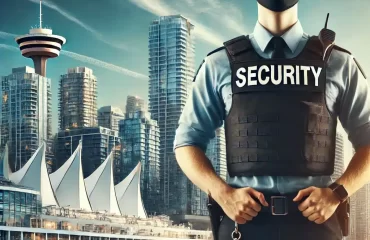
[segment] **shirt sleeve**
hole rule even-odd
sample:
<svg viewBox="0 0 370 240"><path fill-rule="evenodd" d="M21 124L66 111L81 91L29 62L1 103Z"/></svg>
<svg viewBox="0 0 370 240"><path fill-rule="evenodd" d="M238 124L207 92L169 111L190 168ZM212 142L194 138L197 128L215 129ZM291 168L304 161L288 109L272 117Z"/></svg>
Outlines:
<svg viewBox="0 0 370 240"><path fill-rule="evenodd" d="M217 79L216 66L213 65L210 57L205 58L194 79L191 90L186 103L179 120L179 125L176 131L174 143L174 149L184 146L191 146L191 145L199 147L206 152L207 146L211 139L215 137L215 130L222 126L225 113L223 100L222 100L217 92Z"/></svg>
<svg viewBox="0 0 370 240"><path fill-rule="evenodd" d="M370 145L370 92L369 83L359 70L355 61L351 55L346 54L346 62L343 67L342 71L338 72L338 77L343 77L345 86L339 102L339 111L338 115L343 127L348 134L348 137L355 149L359 147Z"/></svg>

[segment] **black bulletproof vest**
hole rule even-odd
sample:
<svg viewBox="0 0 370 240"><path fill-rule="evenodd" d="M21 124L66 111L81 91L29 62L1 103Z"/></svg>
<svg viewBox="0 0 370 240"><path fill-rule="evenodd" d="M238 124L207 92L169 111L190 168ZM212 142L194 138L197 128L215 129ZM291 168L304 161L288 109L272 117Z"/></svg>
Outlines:
<svg viewBox="0 0 370 240"><path fill-rule="evenodd" d="M249 40L248 36L242 36L224 43L230 62L232 73L232 106L228 115L225 120L225 127L228 171L231 177L256 175L291 176L331 175L334 170L335 146L337 119L331 117L326 106L325 90L326 84L326 61L323 57L322 46L317 37L310 37L303 51L295 59L281 59L275 60L262 58L256 53Z"/></svg>

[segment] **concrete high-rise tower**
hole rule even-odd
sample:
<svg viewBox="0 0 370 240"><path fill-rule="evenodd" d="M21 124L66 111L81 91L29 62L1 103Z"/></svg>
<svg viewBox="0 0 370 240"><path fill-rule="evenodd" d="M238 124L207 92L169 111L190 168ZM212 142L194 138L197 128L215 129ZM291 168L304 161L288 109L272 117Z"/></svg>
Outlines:
<svg viewBox="0 0 370 240"><path fill-rule="evenodd" d="M160 149L161 183L161 192L163 195L163 207L164 213L171 214L185 214L189 213L189 204L192 200L189 181L179 167L175 158L173 147L174 140L179 118L184 107L190 90L192 80L195 74L194 67L194 38L193 31L194 27L187 19L180 15L175 15L171 16L163 16L151 23L149 30L149 110L153 119L157 121L160 129Z"/></svg>
<svg viewBox="0 0 370 240"><path fill-rule="evenodd" d="M59 90L59 130L63 131L67 129L89 127L95 127L98 125L97 120L97 80L91 69L84 67L68 68L68 73L61 75Z"/></svg>
<svg viewBox="0 0 370 240"><path fill-rule="evenodd" d="M50 79L36 74L34 69L29 67L22 67L18 68L13 68L12 73L4 77L0 77L0 92L4 99L0 103L0 146L3 148L7 143L9 148L8 154L11 170L15 171L23 167L43 142L47 142L52 137L49 133L50 123L48 116L51 111L50 106L51 106L49 97L51 89ZM52 157L45 159L52 164Z"/></svg>
<svg viewBox="0 0 370 240"><path fill-rule="evenodd" d="M65 44L66 40L64 37L52 34L52 29L43 28L42 23L42 0L40 0L40 17L39 28L35 28L30 30L29 34L24 35L16 38L16 42L17 42L20 48L22 55L33 60L35 69L35 73L45 77L46 75L46 63L48 58L53 58L58 57L62 47Z"/></svg>
<svg viewBox="0 0 370 240"><path fill-rule="evenodd" d="M142 111L146 112L146 110L145 101L141 98L137 96L133 96L129 95L127 98L126 103L126 114L134 113L138 111Z"/></svg>
<svg viewBox="0 0 370 240"><path fill-rule="evenodd" d="M124 119L124 115L125 116L120 108L112 106L103 106L105 107L101 107L98 111L98 126L104 127L112 130L117 131L119 130L119 121Z"/></svg>

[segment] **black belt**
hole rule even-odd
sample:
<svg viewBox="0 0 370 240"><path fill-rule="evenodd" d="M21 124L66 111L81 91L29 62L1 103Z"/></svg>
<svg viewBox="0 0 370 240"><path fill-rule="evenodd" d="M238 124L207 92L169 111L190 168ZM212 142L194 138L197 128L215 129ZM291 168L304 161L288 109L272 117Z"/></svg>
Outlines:
<svg viewBox="0 0 370 240"><path fill-rule="evenodd" d="M264 196L269 205L270 206L266 207L262 206L260 213L269 213L274 216L282 216L290 214L295 214L300 213L299 209L298 208L299 204L303 201L298 202L294 202L293 200L296 196L298 194L276 195L268 195L264 194ZM260 202L257 199L258 203Z"/></svg>

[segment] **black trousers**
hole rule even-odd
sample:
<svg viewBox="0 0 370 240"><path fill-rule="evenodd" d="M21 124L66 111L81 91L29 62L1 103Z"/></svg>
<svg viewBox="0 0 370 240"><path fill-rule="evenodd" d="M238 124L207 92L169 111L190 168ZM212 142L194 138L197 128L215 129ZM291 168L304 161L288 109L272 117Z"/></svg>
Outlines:
<svg viewBox="0 0 370 240"><path fill-rule="evenodd" d="M335 214L323 224L317 224L308 220L299 213L293 215L279 216L273 216L267 213L259 213L259 215L249 222L238 226L241 236L240 240L342 240L343 238L338 220ZM235 223L225 215L222 220L220 226L217 240L232 240L231 234L235 228Z"/></svg>

